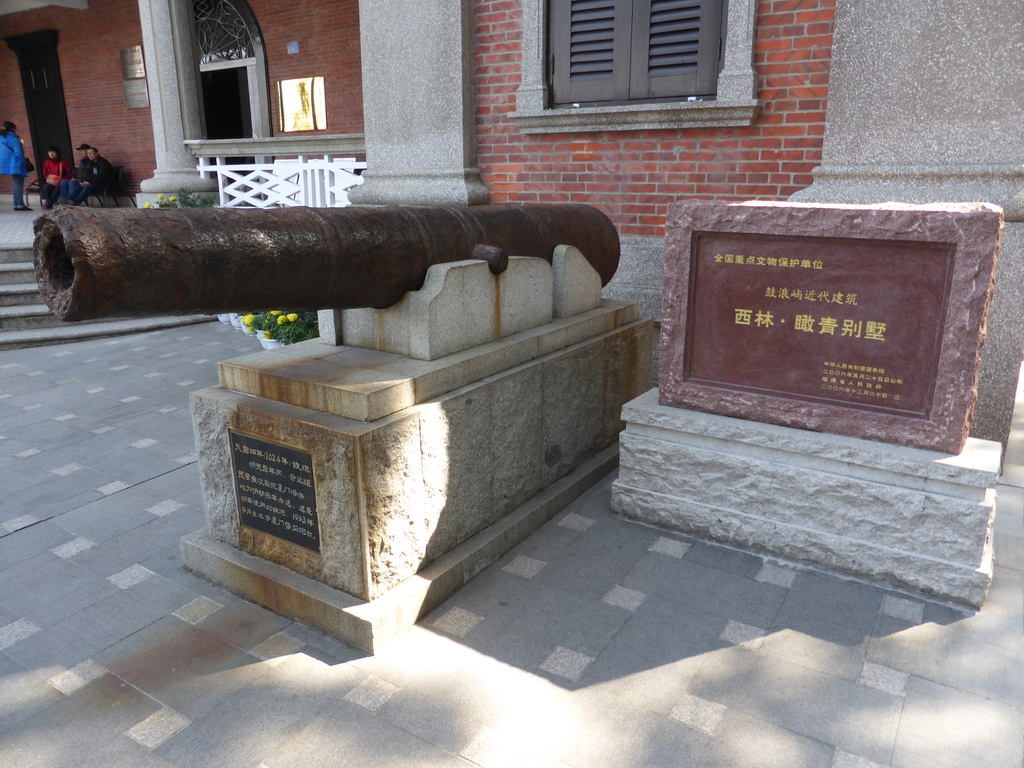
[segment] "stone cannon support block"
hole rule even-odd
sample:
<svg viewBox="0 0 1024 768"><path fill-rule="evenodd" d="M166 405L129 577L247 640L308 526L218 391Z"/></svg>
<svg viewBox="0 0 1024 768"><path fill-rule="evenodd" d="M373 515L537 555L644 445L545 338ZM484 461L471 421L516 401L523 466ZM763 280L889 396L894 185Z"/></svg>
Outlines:
<svg viewBox="0 0 1024 768"><path fill-rule="evenodd" d="M601 305L601 278L578 249L571 246L560 246L555 249L552 264L554 282L553 301L553 315L558 318L571 316L597 308Z"/></svg>
<svg viewBox="0 0 1024 768"><path fill-rule="evenodd" d="M423 287L406 295L399 303L386 309L351 309L342 312L342 342L347 345L406 355L422 360L433 360L548 323L552 317L552 299L553 281L551 264L541 259L510 256L508 270L494 276L485 262L472 260L430 266Z"/></svg>
<svg viewBox="0 0 1024 768"><path fill-rule="evenodd" d="M613 508L626 517L874 579L980 607L991 576L990 530L1001 451L999 443L970 438L961 454L956 455L743 420L659 405L656 390L651 390L623 407L627 427L620 439L620 474L613 487Z"/></svg>

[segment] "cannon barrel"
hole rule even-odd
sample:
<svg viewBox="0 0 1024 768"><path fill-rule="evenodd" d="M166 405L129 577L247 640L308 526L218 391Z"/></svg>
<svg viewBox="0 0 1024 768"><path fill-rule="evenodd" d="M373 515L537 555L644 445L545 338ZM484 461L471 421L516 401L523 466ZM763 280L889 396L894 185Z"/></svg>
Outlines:
<svg viewBox="0 0 1024 768"><path fill-rule="evenodd" d="M421 288L430 265L473 258L488 260L494 273L502 270L508 255L539 257L551 261L554 248L561 244L578 247L607 284L618 266L619 242L615 228L603 213L587 205L446 207L385 206L326 209L298 207L271 209L170 208L157 210L62 207L35 221L34 261L37 282L48 306L60 320L73 321L115 316L210 313L273 308L305 310L392 306L408 291Z"/></svg>

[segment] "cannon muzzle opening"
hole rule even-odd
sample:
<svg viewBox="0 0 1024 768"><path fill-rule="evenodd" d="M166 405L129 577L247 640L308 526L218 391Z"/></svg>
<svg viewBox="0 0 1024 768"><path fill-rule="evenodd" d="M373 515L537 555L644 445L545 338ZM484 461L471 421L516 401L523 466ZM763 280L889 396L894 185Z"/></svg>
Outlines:
<svg viewBox="0 0 1024 768"><path fill-rule="evenodd" d="M65 307L70 300L70 293L75 277L75 270L73 261L67 250L61 229L43 218L42 223L36 229L35 257L36 261L36 278L45 300L50 308L56 312L56 307Z"/></svg>

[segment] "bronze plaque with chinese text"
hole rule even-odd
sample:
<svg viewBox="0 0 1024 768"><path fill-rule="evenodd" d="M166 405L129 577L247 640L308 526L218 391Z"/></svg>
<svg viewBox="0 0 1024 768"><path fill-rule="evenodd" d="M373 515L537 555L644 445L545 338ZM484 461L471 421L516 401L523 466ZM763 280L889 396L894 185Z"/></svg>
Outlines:
<svg viewBox="0 0 1024 768"><path fill-rule="evenodd" d="M789 425L953 452L963 449L976 393L977 369L1001 226L1001 212L989 206L815 206L779 203L733 204L690 202L671 207L667 243L660 383L661 403Z"/></svg>
<svg viewBox="0 0 1024 768"><path fill-rule="evenodd" d="M311 455L290 447L245 434L230 431L234 477L240 524L319 553L320 541Z"/></svg>
<svg viewBox="0 0 1024 768"><path fill-rule="evenodd" d="M842 402L851 407L928 417L939 354L954 250L950 244L810 237L796 238L708 233L695 235L687 327L686 380L715 386L792 398Z"/></svg>

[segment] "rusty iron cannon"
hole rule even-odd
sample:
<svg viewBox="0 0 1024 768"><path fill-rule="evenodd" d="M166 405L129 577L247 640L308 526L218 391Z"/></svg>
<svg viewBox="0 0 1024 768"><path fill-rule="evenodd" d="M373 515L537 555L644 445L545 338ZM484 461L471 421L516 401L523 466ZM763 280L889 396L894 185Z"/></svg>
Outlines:
<svg viewBox="0 0 1024 768"><path fill-rule="evenodd" d="M244 209L99 209L64 207L35 221L34 259L37 283L48 306L60 320L74 321L113 316L216 313L274 307L302 310L388 307L399 301L406 292L421 288L430 265L474 258L486 260L496 275L505 269L509 255L539 257L550 261L556 245L578 247L607 285L619 262L619 239L613 224L597 209L584 205L469 206L465 207L384 207Z"/></svg>

